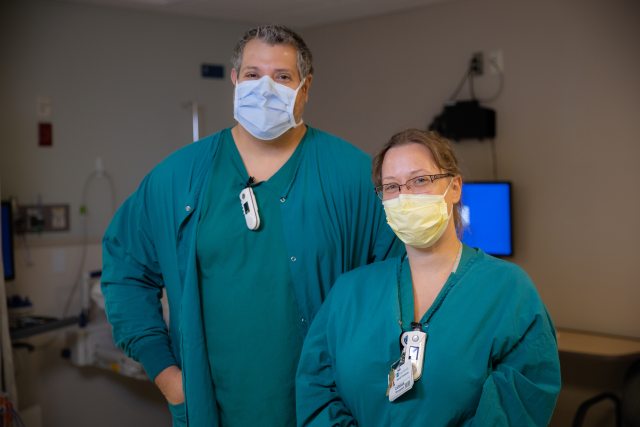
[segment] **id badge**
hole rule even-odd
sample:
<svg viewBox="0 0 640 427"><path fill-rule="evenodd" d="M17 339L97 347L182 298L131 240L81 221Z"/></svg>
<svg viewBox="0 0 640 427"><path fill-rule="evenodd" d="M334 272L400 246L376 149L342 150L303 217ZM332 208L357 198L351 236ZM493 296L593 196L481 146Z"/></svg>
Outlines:
<svg viewBox="0 0 640 427"><path fill-rule="evenodd" d="M408 361L410 361L412 365L413 379L415 381L419 380L422 374L423 369L427 335L424 331L414 330L412 331L404 332L401 337L401 342L403 346L403 353L405 353Z"/></svg>
<svg viewBox="0 0 640 427"><path fill-rule="evenodd" d="M396 399L412 389L414 382L412 371L412 362L406 357L403 363L401 358L392 368L389 374L388 397L391 402L395 401Z"/></svg>

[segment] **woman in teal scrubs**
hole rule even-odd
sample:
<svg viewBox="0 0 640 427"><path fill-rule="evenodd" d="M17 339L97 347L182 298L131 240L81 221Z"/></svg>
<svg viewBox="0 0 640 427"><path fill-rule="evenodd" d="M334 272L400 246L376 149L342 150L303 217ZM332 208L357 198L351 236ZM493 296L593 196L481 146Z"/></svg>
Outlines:
<svg viewBox="0 0 640 427"><path fill-rule="evenodd" d="M296 391L298 425L308 426L460 426L543 426L549 423L561 385L557 347L553 324L531 280L520 267L463 244L459 241L460 223L459 206L462 182L457 160L448 141L431 132L408 130L395 135L374 159L373 178L390 226L406 246L407 255L357 269L340 277L313 323L305 340L297 374Z"/></svg>

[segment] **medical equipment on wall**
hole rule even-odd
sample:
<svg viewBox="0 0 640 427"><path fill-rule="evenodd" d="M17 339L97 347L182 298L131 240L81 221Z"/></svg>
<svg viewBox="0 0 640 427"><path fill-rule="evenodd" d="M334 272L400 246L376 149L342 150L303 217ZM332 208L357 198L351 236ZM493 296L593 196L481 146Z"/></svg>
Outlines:
<svg viewBox="0 0 640 427"><path fill-rule="evenodd" d="M68 317L71 311L71 304L78 289L82 285L84 280L83 276L89 243L89 214L92 210L89 207L88 199L92 185L103 181L109 187L108 200L110 204L109 214L112 216L115 212L116 208L116 193L114 183L110 174L106 171L104 163L101 157L96 158L95 170L88 175L83 185L80 208L79 213L80 213L82 237L82 250L81 255L73 285L64 305L61 318ZM99 234L102 235L105 231L100 229Z"/></svg>
<svg viewBox="0 0 640 427"><path fill-rule="evenodd" d="M198 102L194 101L189 101L185 103L184 102L183 106L191 111L192 121L192 136L193 142L200 140L199 121L199 116L200 106Z"/></svg>
<svg viewBox="0 0 640 427"><path fill-rule="evenodd" d="M496 111L481 104L490 103L498 99L503 91L504 83L504 64L501 50L495 50L486 55L489 74L497 78L498 88L492 96L483 98L477 96L474 84L475 79L485 74L485 55L481 52L475 52L470 61L458 86L445 104L441 113L435 116L428 127L429 131L434 131L443 136L454 141L470 140L477 140L482 141L488 138L491 152L493 180L498 180L498 167L496 147ZM458 96L466 83L468 84L470 99L459 101Z"/></svg>
<svg viewBox="0 0 640 427"><path fill-rule="evenodd" d="M486 55L489 74L496 75L499 87L493 96L486 98L477 98L474 86L474 80L484 74L485 55L481 52L474 53L464 74L463 78L454 92L445 104L442 112L434 118L428 129L436 131L441 135L455 141L470 139L482 140L487 139L493 140L496 135L496 113L493 109L485 107L480 103L489 103L496 100L501 94L504 83L502 52L498 50ZM470 100L457 100L458 96L465 83L468 83Z"/></svg>

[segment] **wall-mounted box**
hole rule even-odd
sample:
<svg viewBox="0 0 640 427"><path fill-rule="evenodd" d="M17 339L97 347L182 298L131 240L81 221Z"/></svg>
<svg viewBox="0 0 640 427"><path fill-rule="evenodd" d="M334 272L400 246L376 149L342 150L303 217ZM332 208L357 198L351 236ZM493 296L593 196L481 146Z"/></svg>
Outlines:
<svg viewBox="0 0 640 427"><path fill-rule="evenodd" d="M224 79L224 66L219 64L215 64L203 63L201 66L201 75L203 78Z"/></svg>
<svg viewBox="0 0 640 427"><path fill-rule="evenodd" d="M69 231L70 227L69 214L69 204L51 204L49 205L24 205L18 207L18 214L16 218L16 231L19 233L31 233L46 232Z"/></svg>

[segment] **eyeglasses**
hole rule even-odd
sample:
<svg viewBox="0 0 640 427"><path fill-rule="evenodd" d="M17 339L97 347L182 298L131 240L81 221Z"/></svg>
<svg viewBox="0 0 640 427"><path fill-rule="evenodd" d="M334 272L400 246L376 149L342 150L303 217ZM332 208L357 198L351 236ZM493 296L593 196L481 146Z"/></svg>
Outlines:
<svg viewBox="0 0 640 427"><path fill-rule="evenodd" d="M376 193L381 200L387 200L395 197L400 193L401 187L404 186L407 191L415 194L419 194L429 192L430 189L434 188L434 181L447 177L454 177L455 175L451 173L440 174L424 175L415 177L406 181L405 184L391 183L381 185L375 188Z"/></svg>

